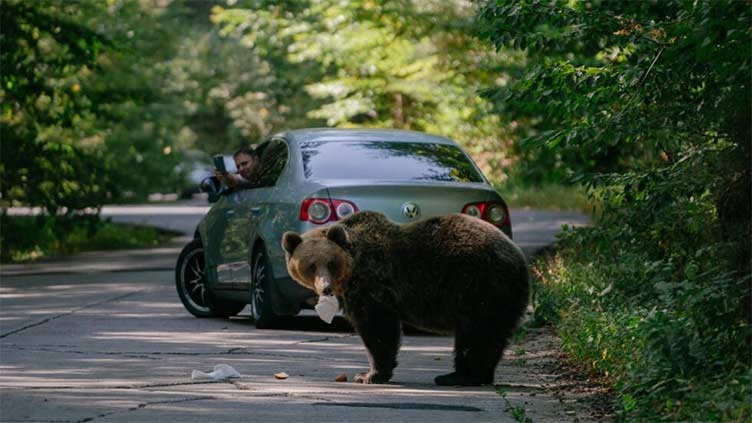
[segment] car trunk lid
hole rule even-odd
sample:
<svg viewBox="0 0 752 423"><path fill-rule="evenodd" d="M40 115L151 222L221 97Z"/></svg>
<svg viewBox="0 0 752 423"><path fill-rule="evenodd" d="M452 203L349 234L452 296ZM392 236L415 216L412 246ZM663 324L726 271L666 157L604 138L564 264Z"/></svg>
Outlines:
<svg viewBox="0 0 752 423"><path fill-rule="evenodd" d="M330 184L328 188L330 199L348 200L355 204L360 211L368 210L381 212L392 221L399 223L404 223L446 214L462 212L464 206L470 203L492 201L500 201L500 197L485 184L469 183L462 184L454 183L425 183L415 184L401 182L397 183L361 184Z"/></svg>

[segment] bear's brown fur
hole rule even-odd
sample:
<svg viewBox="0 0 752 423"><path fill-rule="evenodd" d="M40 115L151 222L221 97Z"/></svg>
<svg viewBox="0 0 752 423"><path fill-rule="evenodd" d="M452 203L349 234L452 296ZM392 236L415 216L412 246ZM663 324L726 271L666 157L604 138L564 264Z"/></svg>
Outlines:
<svg viewBox="0 0 752 423"><path fill-rule="evenodd" d="M386 383L392 376L400 343L402 321L425 330L454 335L455 372L435 378L438 385L476 385L492 383L496 367L511 336L528 303L529 287L527 266L523 253L505 234L491 224L463 214L454 214L403 225L394 224L377 212L359 212L332 226L312 230L301 236L293 232L284 233L282 244L286 251L288 271L295 280L322 295L335 294L343 307L344 313L361 337L367 349L370 367L369 372L358 376L355 381L366 383Z"/></svg>

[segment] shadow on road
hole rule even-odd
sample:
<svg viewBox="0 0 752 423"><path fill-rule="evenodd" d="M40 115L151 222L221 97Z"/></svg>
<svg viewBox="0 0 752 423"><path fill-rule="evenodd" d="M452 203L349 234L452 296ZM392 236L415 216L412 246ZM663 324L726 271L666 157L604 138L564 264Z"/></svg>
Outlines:
<svg viewBox="0 0 752 423"><path fill-rule="evenodd" d="M336 316L331 324L327 324L312 312L304 310L300 315L280 318L272 330L288 331L313 332L347 333L354 334L355 330L346 318L340 315ZM442 336L429 332L425 331L403 323L403 334L411 336ZM253 317L241 315L230 319L235 322L254 327Z"/></svg>

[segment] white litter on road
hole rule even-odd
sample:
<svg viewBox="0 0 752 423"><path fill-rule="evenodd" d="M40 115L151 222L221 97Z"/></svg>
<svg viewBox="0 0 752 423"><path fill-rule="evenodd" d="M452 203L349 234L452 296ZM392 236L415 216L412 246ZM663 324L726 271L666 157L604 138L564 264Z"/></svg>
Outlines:
<svg viewBox="0 0 752 423"><path fill-rule="evenodd" d="M206 379L221 380L231 378L240 378L241 376L234 368L226 364L219 364L214 367L214 371L207 373L197 370L193 370L191 377L193 380L200 379Z"/></svg>

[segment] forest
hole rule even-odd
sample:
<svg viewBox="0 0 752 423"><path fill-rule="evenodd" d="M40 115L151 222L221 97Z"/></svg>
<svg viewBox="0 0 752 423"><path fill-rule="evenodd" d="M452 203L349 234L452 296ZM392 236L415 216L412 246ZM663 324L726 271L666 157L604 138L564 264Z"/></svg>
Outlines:
<svg viewBox="0 0 752 423"><path fill-rule="evenodd" d="M532 264L534 324L555 326L571 364L613 388L616 418L628 421L747 421L751 418L752 376L750 369L752 326L751 226L752 6L745 0L234 0L3 0L0 4L0 199L3 247L24 237L6 214L10 206L40 206L61 227L84 218L96 225L97 210L105 204L142 201L153 192L177 192L186 187L186 163L253 144L280 130L308 127L375 127L409 129L448 136L462 145L499 189L534 190L549 186L577 187L586 193L593 226L565 230L556 252Z"/></svg>

